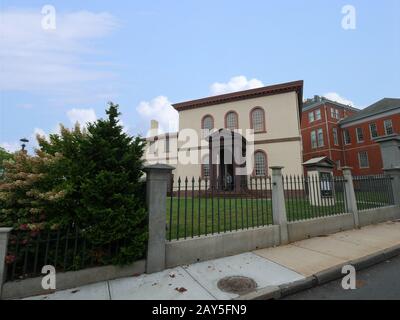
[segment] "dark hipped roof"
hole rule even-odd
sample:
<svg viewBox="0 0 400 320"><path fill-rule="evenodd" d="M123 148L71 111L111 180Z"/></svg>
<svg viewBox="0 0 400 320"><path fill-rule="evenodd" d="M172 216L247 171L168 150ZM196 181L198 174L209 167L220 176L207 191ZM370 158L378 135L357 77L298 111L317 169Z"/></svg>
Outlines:
<svg viewBox="0 0 400 320"><path fill-rule="evenodd" d="M392 98L385 98L360 111L340 121L341 124L343 124L359 120L368 117L379 114L399 108L400 110L400 99Z"/></svg>

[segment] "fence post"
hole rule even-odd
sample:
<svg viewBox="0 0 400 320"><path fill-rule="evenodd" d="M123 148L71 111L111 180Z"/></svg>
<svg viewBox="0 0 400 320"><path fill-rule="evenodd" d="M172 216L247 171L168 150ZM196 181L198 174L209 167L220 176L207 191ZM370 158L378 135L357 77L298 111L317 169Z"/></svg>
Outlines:
<svg viewBox="0 0 400 320"><path fill-rule="evenodd" d="M164 270L166 265L165 255L166 237L166 216L167 212L166 208L167 192L167 185L174 167L164 164L156 164L152 165L146 166L143 168L147 175L146 180L146 199L148 212L149 232L146 266L146 273L152 273Z"/></svg>
<svg viewBox="0 0 400 320"><path fill-rule="evenodd" d="M391 177L392 187L394 200L394 204L400 206L400 134L393 134L386 136L375 139L375 140L380 146L383 163L383 171Z"/></svg>
<svg viewBox="0 0 400 320"><path fill-rule="evenodd" d="M5 259L7 251L9 234L11 232L12 228L0 228L0 298L1 300L2 292L2 287L4 282L6 278L6 270Z"/></svg>
<svg viewBox="0 0 400 320"><path fill-rule="evenodd" d="M287 219L285 202L282 172L283 167L279 166L271 166L270 168L272 171L272 201L273 225L279 225L280 229L280 244L287 244L289 241L288 236Z"/></svg>
<svg viewBox="0 0 400 320"><path fill-rule="evenodd" d="M400 168L392 168L388 169L384 169L385 174L387 174L391 179L392 188L393 194L394 205L400 206Z"/></svg>
<svg viewBox="0 0 400 320"><path fill-rule="evenodd" d="M354 188L353 179L351 171L352 167L343 166L345 167L342 167L344 179L345 179L345 195L347 208L349 212L353 214L355 228L360 228L359 219L357 204Z"/></svg>

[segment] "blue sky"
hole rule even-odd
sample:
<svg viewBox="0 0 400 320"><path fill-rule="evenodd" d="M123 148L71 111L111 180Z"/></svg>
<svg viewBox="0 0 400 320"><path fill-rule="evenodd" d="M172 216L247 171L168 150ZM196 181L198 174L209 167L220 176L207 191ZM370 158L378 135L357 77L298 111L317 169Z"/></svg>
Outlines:
<svg viewBox="0 0 400 320"><path fill-rule="evenodd" d="M19 148L18 140L22 137L33 139L35 133L47 134L56 131L59 122L71 127L75 121L83 122L104 116L105 105L110 100L121 105L122 121L127 131L132 134L145 134L151 118L159 119L164 130L172 130L176 125L176 114L169 104L213 94L301 79L305 81L304 96L323 95L342 101L349 101L362 108L384 97L400 97L400 0L364 1L311 0L273 1L204 0L180 1L176 0L140 1L36 1L0 0L0 145L10 150ZM42 8L46 3L56 8L56 30L41 29ZM342 7L351 4L356 10L356 28L349 30L342 29Z"/></svg>

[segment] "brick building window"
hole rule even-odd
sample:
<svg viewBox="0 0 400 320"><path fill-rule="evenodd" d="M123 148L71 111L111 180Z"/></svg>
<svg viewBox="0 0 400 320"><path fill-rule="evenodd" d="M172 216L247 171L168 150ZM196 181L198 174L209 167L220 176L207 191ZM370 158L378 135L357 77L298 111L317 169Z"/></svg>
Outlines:
<svg viewBox="0 0 400 320"><path fill-rule="evenodd" d="M314 116L314 112L309 112L308 117L309 117L309 121L310 123L314 121L315 120Z"/></svg>
<svg viewBox="0 0 400 320"><path fill-rule="evenodd" d="M344 129L343 133L344 143L345 144L351 144L351 140L350 136L349 131L348 129Z"/></svg>
<svg viewBox="0 0 400 320"><path fill-rule="evenodd" d="M238 129L238 123L237 114L234 112L229 112L226 116L226 128L231 130Z"/></svg>
<svg viewBox="0 0 400 320"><path fill-rule="evenodd" d="M364 136L362 128L356 128L356 132L357 140L358 143L364 142Z"/></svg>
<svg viewBox="0 0 400 320"><path fill-rule="evenodd" d="M338 131L337 128L333 128L333 137L334 145L337 145L335 146L339 145L338 135Z"/></svg>
<svg viewBox="0 0 400 320"><path fill-rule="evenodd" d="M378 137L378 134L377 127L376 123L371 123L370 125L369 123L370 133L371 139Z"/></svg>
<svg viewBox="0 0 400 320"><path fill-rule="evenodd" d="M317 142L317 140L316 131L311 131L311 144L312 148L316 148L318 147Z"/></svg>
<svg viewBox="0 0 400 320"><path fill-rule="evenodd" d="M324 146L324 142L323 129L321 128L317 130L317 137L318 147L320 147Z"/></svg>
<svg viewBox="0 0 400 320"><path fill-rule="evenodd" d="M321 120L321 110L319 109L318 108L315 112L315 120Z"/></svg>
<svg viewBox="0 0 400 320"><path fill-rule="evenodd" d="M358 153L359 165L360 168L369 168L369 166L368 153L365 151Z"/></svg>
<svg viewBox="0 0 400 320"><path fill-rule="evenodd" d="M390 135L394 133L393 128L392 120L385 120L384 123L385 133L386 135Z"/></svg>

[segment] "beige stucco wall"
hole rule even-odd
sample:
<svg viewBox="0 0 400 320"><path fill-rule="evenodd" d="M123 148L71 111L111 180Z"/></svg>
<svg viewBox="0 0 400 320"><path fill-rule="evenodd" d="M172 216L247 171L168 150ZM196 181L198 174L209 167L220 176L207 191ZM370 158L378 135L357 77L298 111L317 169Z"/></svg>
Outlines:
<svg viewBox="0 0 400 320"><path fill-rule="evenodd" d="M214 128L219 129L225 127L225 116L227 112L234 111L238 114L239 128L243 130L243 135L245 135L245 130L250 128L250 111L255 107L260 107L265 110L266 133L258 133L254 135L254 150L260 149L266 152L267 156L268 166L280 165L285 167L284 172L292 174L302 174L302 170L300 121L299 116L297 94L294 92L286 93L245 100L226 103L182 111L179 114L180 137L178 143L179 149L183 152L182 146L185 146L184 150L193 150L200 144L206 146L207 144L204 140L196 143L188 144L183 138L182 130L187 129L195 129L201 138L201 121L205 115L211 115L214 119ZM201 173L200 165L187 165L178 164L177 169L175 174L179 176L199 176ZM298 137L299 141L274 142L259 144L256 143L267 140L282 139Z"/></svg>
<svg viewBox="0 0 400 320"><path fill-rule="evenodd" d="M246 129L250 129L250 111L255 107L262 107L265 111L266 133L259 133L254 135L254 150L263 150L267 155L267 162L268 166L284 166L284 173L291 174L303 174L301 153L302 149L297 94L294 92L286 93L232 102L192 109L179 112L179 136L177 144L179 152L171 145L171 153L167 162L164 155L156 156L153 160L158 158L160 163L168 163L177 167L174 173L175 176L188 177L199 177L201 174L201 165L196 163L201 162L202 156L208 153L207 141L202 140L201 120L204 116L210 114L214 119L214 128L219 129L225 127L225 117L226 113L233 110L238 114L239 124L239 129L243 130L243 135L245 135ZM199 138L194 141L189 142L186 137L185 129L195 130ZM181 163L183 158L187 158L189 153L193 156L194 163ZM298 138L298 141L291 141L277 142L272 140L279 139L286 139L288 138Z"/></svg>

